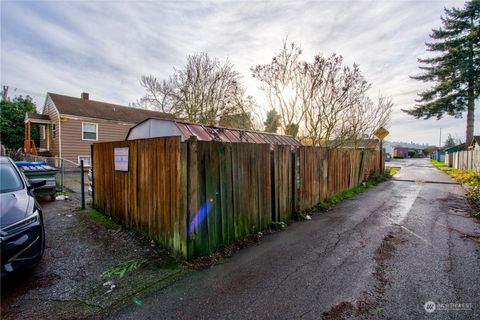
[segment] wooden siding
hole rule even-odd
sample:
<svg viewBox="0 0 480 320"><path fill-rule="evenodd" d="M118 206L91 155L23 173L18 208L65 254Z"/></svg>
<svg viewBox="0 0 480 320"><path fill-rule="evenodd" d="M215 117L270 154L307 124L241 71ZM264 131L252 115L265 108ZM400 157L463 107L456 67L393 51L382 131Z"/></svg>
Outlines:
<svg viewBox="0 0 480 320"><path fill-rule="evenodd" d="M40 142L39 147L45 149L49 148L48 147L48 137L50 126L51 125L42 124L40 124L38 125L39 129L39 136L40 136L39 140ZM43 135L43 130L45 130L45 138ZM45 129L42 128L45 127Z"/></svg>
<svg viewBox="0 0 480 320"><path fill-rule="evenodd" d="M47 134L50 139L49 152L54 156L60 156L59 146L60 144L60 140L59 129L60 125L58 113L53 102L47 94L45 105L42 114L45 114L49 116L51 120L51 124L47 126L48 134ZM55 138L53 138L53 124L57 125L56 126L57 133Z"/></svg>
<svg viewBox="0 0 480 320"><path fill-rule="evenodd" d="M93 144L93 207L127 226L137 230L158 241L179 256L189 259L208 254L249 234L268 229L273 221L289 221L294 213L312 207L325 198L357 185L382 166L379 151L350 149L334 150L312 147L299 147L295 153L288 146L274 146L273 152L270 145L245 143L227 143L190 140L182 143L179 137L168 137ZM129 147L129 163L128 172L114 171L113 151L115 147Z"/></svg>
<svg viewBox="0 0 480 320"><path fill-rule="evenodd" d="M82 118L61 114L61 121L62 157L71 161L78 162L78 156L86 156L90 155L91 145L97 142L104 142L124 140L129 130L134 124L120 123L113 121L104 120L92 118ZM82 122L97 123L97 141L82 140Z"/></svg>

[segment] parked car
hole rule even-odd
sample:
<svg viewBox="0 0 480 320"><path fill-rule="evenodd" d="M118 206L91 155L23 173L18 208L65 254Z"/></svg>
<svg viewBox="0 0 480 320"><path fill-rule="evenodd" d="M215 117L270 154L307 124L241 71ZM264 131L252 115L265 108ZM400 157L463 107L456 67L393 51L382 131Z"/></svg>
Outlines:
<svg viewBox="0 0 480 320"><path fill-rule="evenodd" d="M45 241L43 219L41 208L33 195L33 189L44 186L47 181L40 179L35 179L27 180L12 160L7 157L0 157L0 231L1 253L1 275L2 277L16 270L30 266L41 259L45 246Z"/></svg>

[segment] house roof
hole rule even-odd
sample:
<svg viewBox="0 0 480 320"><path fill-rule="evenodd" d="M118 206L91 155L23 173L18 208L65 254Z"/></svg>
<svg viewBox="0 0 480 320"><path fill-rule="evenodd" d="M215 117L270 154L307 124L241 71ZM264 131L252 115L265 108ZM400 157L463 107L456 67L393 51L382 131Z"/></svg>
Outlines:
<svg viewBox="0 0 480 320"><path fill-rule="evenodd" d="M137 123L151 117L171 118L171 115L161 112L124 106L120 105L103 102L87 99L73 97L52 93L47 93L54 103L60 114L77 116L125 122L133 123Z"/></svg>
<svg viewBox="0 0 480 320"><path fill-rule="evenodd" d="M47 121L51 120L49 116L45 114L37 114L39 113L28 112L27 115L27 119L45 120Z"/></svg>
<svg viewBox="0 0 480 320"><path fill-rule="evenodd" d="M446 152L450 154L450 153L454 153L454 152L466 150L466 147L464 143L463 143L461 144L460 144L447 148L444 149L445 151Z"/></svg>
<svg viewBox="0 0 480 320"><path fill-rule="evenodd" d="M475 143L475 142L480 145L480 136L474 136L472 139L471 143L469 144L472 145Z"/></svg>
<svg viewBox="0 0 480 320"><path fill-rule="evenodd" d="M158 118L152 118L144 120L143 122L150 120L161 120L172 121L187 139L191 137L195 137L200 141L215 141L233 143L245 142L254 143L276 145L288 145L294 147L301 146L301 143L291 136L246 130L201 124L172 119ZM130 133L136 126L129 129L129 133L127 135L127 140Z"/></svg>

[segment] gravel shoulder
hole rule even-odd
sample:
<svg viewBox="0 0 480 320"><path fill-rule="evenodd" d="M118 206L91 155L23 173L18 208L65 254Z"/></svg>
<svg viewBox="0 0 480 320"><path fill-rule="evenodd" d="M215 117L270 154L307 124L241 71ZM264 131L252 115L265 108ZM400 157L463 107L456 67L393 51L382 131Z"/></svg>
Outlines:
<svg viewBox="0 0 480 320"><path fill-rule="evenodd" d="M154 288L182 272L182 268L164 251L137 234L127 231L112 223L106 224L92 217L88 210L84 211L78 210L79 202L73 196L69 201L41 202L44 214L46 241L46 249L42 261L32 268L2 279L1 292L1 319L66 319L101 318L110 308L132 301L137 304L143 303L141 293L150 288ZM139 268L120 277L115 275L110 278L102 278L101 273L123 262L145 258L145 263Z"/></svg>

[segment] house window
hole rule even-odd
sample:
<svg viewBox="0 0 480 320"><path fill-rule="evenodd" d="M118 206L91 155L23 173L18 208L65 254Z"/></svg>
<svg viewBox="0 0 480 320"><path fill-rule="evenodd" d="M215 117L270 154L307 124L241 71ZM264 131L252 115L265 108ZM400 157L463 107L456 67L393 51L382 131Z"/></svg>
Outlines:
<svg viewBox="0 0 480 320"><path fill-rule="evenodd" d="M52 124L52 136L54 140L56 137L56 124Z"/></svg>
<svg viewBox="0 0 480 320"><path fill-rule="evenodd" d="M94 123L84 123L86 122L82 123L82 140L89 140L96 141L97 139L98 124Z"/></svg>
<svg viewBox="0 0 480 320"><path fill-rule="evenodd" d="M86 156L78 156L78 163L80 166L80 161L83 160L84 162L84 167L90 167L91 165L91 156L90 156L84 155Z"/></svg>

